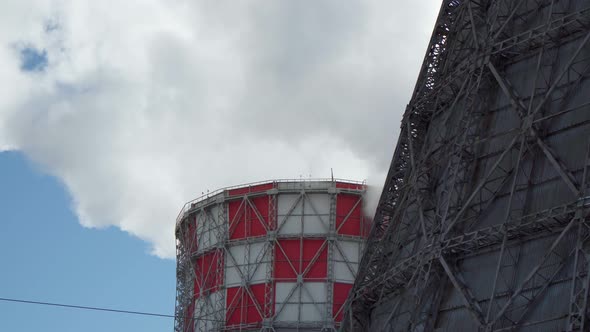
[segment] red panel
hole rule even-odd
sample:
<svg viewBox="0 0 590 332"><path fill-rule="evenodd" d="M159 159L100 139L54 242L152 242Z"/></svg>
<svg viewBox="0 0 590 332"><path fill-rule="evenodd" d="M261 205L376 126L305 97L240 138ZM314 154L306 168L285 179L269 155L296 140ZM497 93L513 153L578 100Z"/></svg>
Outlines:
<svg viewBox="0 0 590 332"><path fill-rule="evenodd" d="M194 324L193 320L194 310L195 304L193 299L188 307L185 312L184 317L184 321L185 331L188 332L193 332L194 330Z"/></svg>
<svg viewBox="0 0 590 332"><path fill-rule="evenodd" d="M227 288L226 305L226 322L228 326L240 324L254 324L258 325L262 322L265 309L265 305L264 301L266 288L270 286L267 284L249 285L252 297L245 288L239 287L233 287Z"/></svg>
<svg viewBox="0 0 590 332"><path fill-rule="evenodd" d="M365 185L361 184L349 183L337 182L336 184L336 188L347 189L359 190L363 190L365 189Z"/></svg>
<svg viewBox="0 0 590 332"><path fill-rule="evenodd" d="M226 315L226 321L227 325L240 324L242 314L241 310L243 301L242 296L243 290L239 287L233 287L227 288L226 295L226 306L227 310Z"/></svg>
<svg viewBox="0 0 590 332"><path fill-rule="evenodd" d="M346 194L340 194L337 196L336 217L336 226L339 234L359 236L363 235L365 226L362 214L362 201L358 202L363 198L361 196Z"/></svg>
<svg viewBox="0 0 590 332"><path fill-rule="evenodd" d="M217 291L221 285L223 278L223 258L222 251L216 251L218 250L204 254L197 258L194 265L196 278L194 280L194 293L196 298L200 297L200 291L213 292Z"/></svg>
<svg viewBox="0 0 590 332"><path fill-rule="evenodd" d="M274 188L275 184L276 183L270 183L257 185L240 188L234 189L229 190L228 193L229 196L241 195L249 193L254 193L263 192Z"/></svg>
<svg viewBox="0 0 590 332"><path fill-rule="evenodd" d="M342 321L343 313L341 309L345 302L352 288L353 284L338 283L334 283L333 292L333 315L334 319L338 322Z"/></svg>
<svg viewBox="0 0 590 332"><path fill-rule="evenodd" d="M262 313L262 317L261 316L249 295L248 298L253 304L248 306L248 322L261 322L264 315L265 309L265 291L268 284L258 284L256 285L251 285L250 288L255 299L259 306Z"/></svg>
<svg viewBox="0 0 590 332"><path fill-rule="evenodd" d="M249 199L254 208L250 207L252 211L251 212L251 226L249 236L259 236L266 235L266 228L268 228L269 222L269 196L263 196L261 197L251 198Z"/></svg>
<svg viewBox="0 0 590 332"><path fill-rule="evenodd" d="M275 275L275 279L282 280L296 280L298 274L304 273L303 280L318 280L327 278L327 246L322 246L326 240L310 239L305 239L301 242L298 238L293 240L278 240L278 244L275 244L275 266L274 271ZM300 247L303 242L303 248ZM316 260L311 264L314 259Z"/></svg>
<svg viewBox="0 0 590 332"><path fill-rule="evenodd" d="M245 200L239 200L237 201L232 201L228 203L229 223L229 229L230 239L244 238L246 233L246 227L245 223L246 215L245 217L246 204L247 204Z"/></svg>
<svg viewBox="0 0 590 332"><path fill-rule="evenodd" d="M280 246L276 243L274 252L275 254L274 269L275 279L296 279L298 268L298 264L299 240L279 240ZM292 268L291 263L293 266Z"/></svg>
<svg viewBox="0 0 590 332"><path fill-rule="evenodd" d="M268 227L269 215L269 196L262 196L260 197L251 198L240 200L232 201L228 203L230 226L230 240L239 239L250 237L264 236Z"/></svg>

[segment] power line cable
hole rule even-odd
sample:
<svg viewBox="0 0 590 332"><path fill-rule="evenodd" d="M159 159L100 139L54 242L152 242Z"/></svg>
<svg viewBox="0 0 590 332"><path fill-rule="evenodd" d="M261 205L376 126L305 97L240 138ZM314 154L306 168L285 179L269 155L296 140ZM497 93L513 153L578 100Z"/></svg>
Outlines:
<svg viewBox="0 0 590 332"><path fill-rule="evenodd" d="M4 298L0 297L0 301L16 303L42 305L60 307L73 309L88 310L108 312L137 315L149 316L169 318L175 318L177 317L182 318L185 316L180 316L165 314L137 311L123 310L117 309L96 307L75 305L68 304L47 302L26 300L10 298ZM212 319L198 318L198 320L209 321L218 321Z"/></svg>

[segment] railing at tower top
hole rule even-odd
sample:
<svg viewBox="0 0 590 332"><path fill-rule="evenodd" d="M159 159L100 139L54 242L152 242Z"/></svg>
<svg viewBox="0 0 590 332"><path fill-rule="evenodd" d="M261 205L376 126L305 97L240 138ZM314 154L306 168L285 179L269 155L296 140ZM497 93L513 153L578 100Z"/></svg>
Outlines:
<svg viewBox="0 0 590 332"><path fill-rule="evenodd" d="M359 181L337 178L302 178L298 179L285 179L267 180L225 187L209 192L189 201L184 204L176 219L176 228L183 218L186 212L195 204L226 191L257 186L276 183L309 183L313 182L344 183L356 184L364 186L366 185L366 180Z"/></svg>

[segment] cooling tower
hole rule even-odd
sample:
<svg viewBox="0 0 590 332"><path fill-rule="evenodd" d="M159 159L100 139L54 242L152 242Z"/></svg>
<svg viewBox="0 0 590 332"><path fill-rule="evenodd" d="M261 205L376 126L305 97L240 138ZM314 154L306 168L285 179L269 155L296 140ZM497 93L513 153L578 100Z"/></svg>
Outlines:
<svg viewBox="0 0 590 332"><path fill-rule="evenodd" d="M222 189L186 204L179 216L176 227L177 249L177 298L175 330L179 332L240 330L297 331L328 331L337 329L342 318L342 307L354 281L369 223L362 213L365 185L359 182L332 180L286 180L265 182Z"/></svg>
<svg viewBox="0 0 590 332"><path fill-rule="evenodd" d="M343 327L348 331L521 331L590 331L588 297L590 288L590 0L443 0L413 95L403 116L399 138L354 287L346 306Z"/></svg>

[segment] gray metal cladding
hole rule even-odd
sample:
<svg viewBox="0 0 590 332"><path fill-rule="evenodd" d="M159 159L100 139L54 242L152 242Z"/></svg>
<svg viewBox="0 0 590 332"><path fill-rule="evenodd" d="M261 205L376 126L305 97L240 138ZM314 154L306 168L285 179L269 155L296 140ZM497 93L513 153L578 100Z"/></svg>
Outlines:
<svg viewBox="0 0 590 332"><path fill-rule="evenodd" d="M579 0L444 0L433 33L416 86L401 123L401 131L354 287L347 301L342 330L351 331L590 331L588 320L590 283L590 2Z"/></svg>

